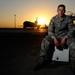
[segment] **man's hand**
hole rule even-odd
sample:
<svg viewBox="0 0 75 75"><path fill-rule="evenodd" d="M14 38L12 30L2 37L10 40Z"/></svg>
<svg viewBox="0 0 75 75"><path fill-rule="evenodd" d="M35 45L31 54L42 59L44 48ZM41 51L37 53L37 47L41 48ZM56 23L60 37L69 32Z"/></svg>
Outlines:
<svg viewBox="0 0 75 75"><path fill-rule="evenodd" d="M54 42L55 46L59 46L59 43L57 39L55 37Z"/></svg>
<svg viewBox="0 0 75 75"><path fill-rule="evenodd" d="M66 38L63 38L60 43L61 46L65 46L64 45L66 41Z"/></svg>

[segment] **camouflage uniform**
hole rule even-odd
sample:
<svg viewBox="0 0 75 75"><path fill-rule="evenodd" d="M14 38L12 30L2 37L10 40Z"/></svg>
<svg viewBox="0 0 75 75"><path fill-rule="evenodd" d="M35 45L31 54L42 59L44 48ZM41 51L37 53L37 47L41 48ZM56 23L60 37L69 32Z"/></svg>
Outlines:
<svg viewBox="0 0 75 75"><path fill-rule="evenodd" d="M53 17L50 22L48 29L48 34L42 41L40 53L40 56L47 56L47 53L49 53L48 50L50 51L50 54L53 54L54 51L50 50L54 47L54 43L53 39L55 38L59 39L66 38L67 40L66 39L66 44L67 44L70 50L70 57L74 59L75 59L75 40L73 35L74 35L75 26L73 24L72 20L69 16L65 15L63 17L61 20L59 19L58 15L57 15ZM52 48L52 46L53 46L53 47Z"/></svg>

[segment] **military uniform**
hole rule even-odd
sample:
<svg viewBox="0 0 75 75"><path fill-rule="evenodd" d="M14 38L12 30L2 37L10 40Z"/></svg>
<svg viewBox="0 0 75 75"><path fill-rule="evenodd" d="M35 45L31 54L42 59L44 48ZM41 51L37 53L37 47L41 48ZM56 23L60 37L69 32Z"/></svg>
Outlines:
<svg viewBox="0 0 75 75"><path fill-rule="evenodd" d="M54 48L51 46L54 46L54 38L60 39L65 38L66 38L66 43L68 46L70 50L70 58L74 59L75 61L75 39L73 35L74 35L75 27L73 24L72 20L69 16L65 15L60 19L59 19L58 15L57 15L53 17L50 22L48 29L48 34L42 41L40 53L40 56L47 56L48 51L49 49L49 53L50 51L52 55L53 53L54 52L50 49Z"/></svg>
<svg viewBox="0 0 75 75"><path fill-rule="evenodd" d="M51 62L54 50L54 45L55 47L54 42L54 38L58 38L56 39L61 40L62 38L66 38L66 43L68 46L70 50L70 57L72 60L72 64L74 68L75 62L75 39L73 35L74 35L75 28L75 24L74 26L72 20L69 16L65 15L60 19L59 19L58 15L57 15L53 17L50 22L48 29L48 35L42 40L40 54L39 55L39 59L38 63L35 67L34 70L38 70L43 67L46 63L50 63Z"/></svg>

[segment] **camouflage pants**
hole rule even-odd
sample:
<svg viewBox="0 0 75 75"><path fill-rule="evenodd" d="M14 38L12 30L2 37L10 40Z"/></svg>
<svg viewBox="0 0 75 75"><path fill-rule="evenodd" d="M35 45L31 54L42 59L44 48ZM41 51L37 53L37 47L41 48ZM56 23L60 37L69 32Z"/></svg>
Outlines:
<svg viewBox="0 0 75 75"><path fill-rule="evenodd" d="M40 56L47 56L48 54L52 56L50 57L52 57L54 50L54 41L51 37L47 36L42 40L42 41L41 45ZM70 58L75 59L75 38L73 37L69 38L68 38L66 42L66 43L68 46L70 50Z"/></svg>

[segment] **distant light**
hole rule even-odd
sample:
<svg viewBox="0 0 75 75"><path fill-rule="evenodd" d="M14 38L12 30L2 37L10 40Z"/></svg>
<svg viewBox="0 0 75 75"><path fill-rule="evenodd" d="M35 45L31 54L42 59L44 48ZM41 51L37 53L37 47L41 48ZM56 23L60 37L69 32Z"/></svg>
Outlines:
<svg viewBox="0 0 75 75"><path fill-rule="evenodd" d="M38 20L38 24L43 25L47 24L46 23L46 19L42 17L39 17Z"/></svg>

